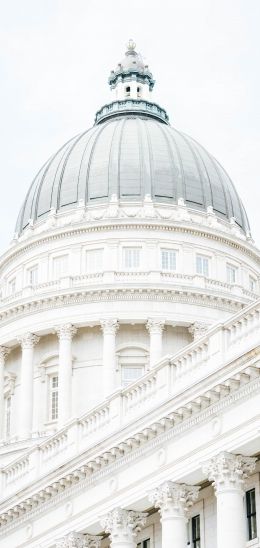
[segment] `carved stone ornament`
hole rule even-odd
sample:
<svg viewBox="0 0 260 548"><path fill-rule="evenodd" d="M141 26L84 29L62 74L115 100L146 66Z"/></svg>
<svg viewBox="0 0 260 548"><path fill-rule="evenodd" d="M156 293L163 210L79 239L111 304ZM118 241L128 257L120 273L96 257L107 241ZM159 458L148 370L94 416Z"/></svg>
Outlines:
<svg viewBox="0 0 260 548"><path fill-rule="evenodd" d="M4 363L7 356L10 352L11 349L4 346L0 346L0 362L3 363Z"/></svg>
<svg viewBox="0 0 260 548"><path fill-rule="evenodd" d="M73 336L77 333L77 328L71 324L69 322L68 324L64 324L55 328L56 332L60 340L72 340Z"/></svg>
<svg viewBox="0 0 260 548"><path fill-rule="evenodd" d="M18 338L18 342L20 343L23 350L26 349L33 349L39 341L40 339L40 337L32 333L27 333L22 336Z"/></svg>
<svg viewBox="0 0 260 548"><path fill-rule="evenodd" d="M191 324L188 329L189 333L193 336L194 341L198 339L206 334L209 328L209 325L205 323L201 322L196 322L192 324Z"/></svg>
<svg viewBox="0 0 260 548"><path fill-rule="evenodd" d="M62 538L56 540L56 548L100 548L101 541L101 537L87 534L85 535L80 533L72 532Z"/></svg>
<svg viewBox="0 0 260 548"><path fill-rule="evenodd" d="M116 320L118 319L107 318L109 319L104 319L100 321L101 328L104 334L110 334L114 335L117 331L119 328L119 322Z"/></svg>
<svg viewBox="0 0 260 548"><path fill-rule="evenodd" d="M171 481L167 481L149 493L149 500L153 503L156 508L158 508L162 518L178 516L182 516L185 517L188 509L198 497L200 487L175 483Z"/></svg>
<svg viewBox="0 0 260 548"><path fill-rule="evenodd" d="M221 453L207 462L203 466L203 471L207 476L210 481L213 481L213 485L217 494L221 492L232 490L237 489L235 490L243 491L244 487L245 479L254 471L256 463L256 458L252 457L247 457L240 455L236 455L226 452L221 452Z"/></svg>
<svg viewBox="0 0 260 548"><path fill-rule="evenodd" d="M150 334L161 334L164 328L165 322L165 321L161 319L151 318L150 320L149 318L146 324L146 327Z"/></svg>
<svg viewBox="0 0 260 548"><path fill-rule="evenodd" d="M117 508L116 508L101 519L101 524L105 531L105 532L110 534L111 540L115 539L118 540L122 537L125 541L127 536L130 540L139 532L146 522L147 513L139 512Z"/></svg>

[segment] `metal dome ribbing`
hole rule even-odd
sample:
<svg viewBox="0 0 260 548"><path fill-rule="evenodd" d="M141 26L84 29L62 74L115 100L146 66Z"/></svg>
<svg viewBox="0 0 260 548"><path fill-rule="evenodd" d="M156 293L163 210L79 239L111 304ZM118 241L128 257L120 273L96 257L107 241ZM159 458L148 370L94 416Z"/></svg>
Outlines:
<svg viewBox="0 0 260 548"><path fill-rule="evenodd" d="M171 127L153 119L125 115L102 123L75 137L64 145L41 169L34 180L28 192L17 222L16 232L21 233L31 221L36 222L44 217L52 208L58 212L67 209L76 208L80 200L87 204L109 201L112 195L116 195L122 201L140 201L148 194L157 202L176 204L179 198L183 198L188 206L196 210L206 210L210 205L218 217L229 219L234 216L238 225L246 232L249 228L245 211L232 182L217 160L192 138Z"/></svg>

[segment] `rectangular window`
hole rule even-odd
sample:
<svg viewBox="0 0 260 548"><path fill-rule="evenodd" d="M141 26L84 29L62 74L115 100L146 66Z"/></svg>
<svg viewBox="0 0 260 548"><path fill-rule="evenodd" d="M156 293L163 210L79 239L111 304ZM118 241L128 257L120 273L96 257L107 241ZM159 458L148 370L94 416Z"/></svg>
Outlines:
<svg viewBox="0 0 260 548"><path fill-rule="evenodd" d="M196 273L207 277L209 276L209 258L203 255L197 255L196 258Z"/></svg>
<svg viewBox="0 0 260 548"><path fill-rule="evenodd" d="M231 284L232 284L236 283L237 279L237 268L234 266L229 264L228 263L226 267L227 277L227 282Z"/></svg>
<svg viewBox="0 0 260 548"><path fill-rule="evenodd" d="M247 516L247 520L248 540L256 539L257 535L256 510L255 490L256 489L252 489L246 492L246 502Z"/></svg>
<svg viewBox="0 0 260 548"><path fill-rule="evenodd" d="M27 283L32 286L37 285L38 281L38 266L36 265L27 270Z"/></svg>
<svg viewBox="0 0 260 548"><path fill-rule="evenodd" d="M148 538L137 544L137 548L150 548L150 538Z"/></svg>
<svg viewBox="0 0 260 548"><path fill-rule="evenodd" d="M249 276L249 285L250 291L255 292L256 292L256 280L253 276Z"/></svg>
<svg viewBox="0 0 260 548"><path fill-rule="evenodd" d="M173 271L177 270L176 269L176 253L174 250L166 249L161 249L161 266L162 270Z"/></svg>
<svg viewBox="0 0 260 548"><path fill-rule="evenodd" d="M98 272L102 271L103 267L103 249L94 249L92 250L87 250L86 253L86 271L90 273Z"/></svg>
<svg viewBox="0 0 260 548"><path fill-rule="evenodd" d="M122 386L126 386L130 384L138 379L142 376L144 371L143 367L137 366L122 366L121 370L122 380Z"/></svg>
<svg viewBox="0 0 260 548"><path fill-rule="evenodd" d="M6 400L6 415L5 426L6 438L8 438L10 437L11 425L11 396L8 396Z"/></svg>
<svg viewBox="0 0 260 548"><path fill-rule="evenodd" d="M54 258L53 261L53 277L56 279L60 278L67 275L68 273L68 255L62 255L64 256L59 256Z"/></svg>
<svg viewBox="0 0 260 548"><path fill-rule="evenodd" d="M50 377L50 391L49 398L50 396L49 405L49 420L53 421L58 419L58 376L54 376Z"/></svg>
<svg viewBox="0 0 260 548"><path fill-rule="evenodd" d="M193 548L201 548L201 544L200 527L200 515L195 515L197 516L192 517L191 523L192 535L192 544Z"/></svg>
<svg viewBox="0 0 260 548"><path fill-rule="evenodd" d="M139 268L140 264L140 248L131 247L127 247L123 249L123 264L125 268L133 269L135 268Z"/></svg>
<svg viewBox="0 0 260 548"><path fill-rule="evenodd" d="M8 286L8 293L9 295L13 295L16 291L16 280L14 277L13 279L9 281Z"/></svg>

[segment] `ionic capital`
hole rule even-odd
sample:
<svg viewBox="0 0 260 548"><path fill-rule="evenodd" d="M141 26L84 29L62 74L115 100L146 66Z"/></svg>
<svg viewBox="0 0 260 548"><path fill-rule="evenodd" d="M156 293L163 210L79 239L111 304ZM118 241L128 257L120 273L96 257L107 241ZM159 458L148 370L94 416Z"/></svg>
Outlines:
<svg viewBox="0 0 260 548"><path fill-rule="evenodd" d="M110 334L115 335L117 331L119 328L119 323L117 319L107 318L109 319L104 319L100 321L101 328L104 334Z"/></svg>
<svg viewBox="0 0 260 548"><path fill-rule="evenodd" d="M169 517L186 517L188 509L198 497L200 487L175 483L171 481L167 481L149 493L149 499L160 512L162 519Z"/></svg>
<svg viewBox="0 0 260 548"><path fill-rule="evenodd" d="M9 354L11 349L7 347L4 346L0 346L0 363L4 363L7 356Z"/></svg>
<svg viewBox="0 0 260 548"><path fill-rule="evenodd" d="M29 349L33 349L40 340L40 337L32 333L29 333L29 332L18 338L18 342L21 344L22 350Z"/></svg>
<svg viewBox="0 0 260 548"><path fill-rule="evenodd" d="M165 321L161 319L151 318L147 320L146 327L150 334L161 334L163 330L165 325Z"/></svg>
<svg viewBox="0 0 260 548"><path fill-rule="evenodd" d="M56 332L58 336L59 340L72 340L73 336L77 333L77 328L73 325L69 323L68 324L64 324L56 327Z"/></svg>
<svg viewBox="0 0 260 548"><path fill-rule="evenodd" d="M205 335L209 328L209 325L203 322L195 322L189 326L188 329L189 333L193 336L194 341Z"/></svg>
<svg viewBox="0 0 260 548"><path fill-rule="evenodd" d="M116 508L101 519L101 524L104 529L106 533L109 533L112 541L117 540L122 537L124 539L128 538L130 541L135 536L138 531L145 525L146 521L147 513L140 512L136 512L131 510L127 510L119 508Z"/></svg>
<svg viewBox="0 0 260 548"><path fill-rule="evenodd" d="M203 471L207 476L209 480L213 482L213 485L217 495L218 493L233 490L243 491L245 480L249 474L253 472L255 468L256 458L252 457L247 457L240 455L236 455L226 452L221 452L220 454L206 462L203 466Z"/></svg>
<svg viewBox="0 0 260 548"><path fill-rule="evenodd" d="M79 533L73 532L70 533L64 537L57 540L56 541L56 548L84 548L86 547L84 535Z"/></svg>

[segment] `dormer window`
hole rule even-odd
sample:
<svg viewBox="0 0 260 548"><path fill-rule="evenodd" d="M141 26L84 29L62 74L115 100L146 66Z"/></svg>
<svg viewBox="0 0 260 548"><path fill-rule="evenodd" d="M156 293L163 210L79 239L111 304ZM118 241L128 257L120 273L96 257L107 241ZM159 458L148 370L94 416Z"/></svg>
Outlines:
<svg viewBox="0 0 260 548"><path fill-rule="evenodd" d="M127 86L125 89L125 95L126 97L130 97L130 86Z"/></svg>

